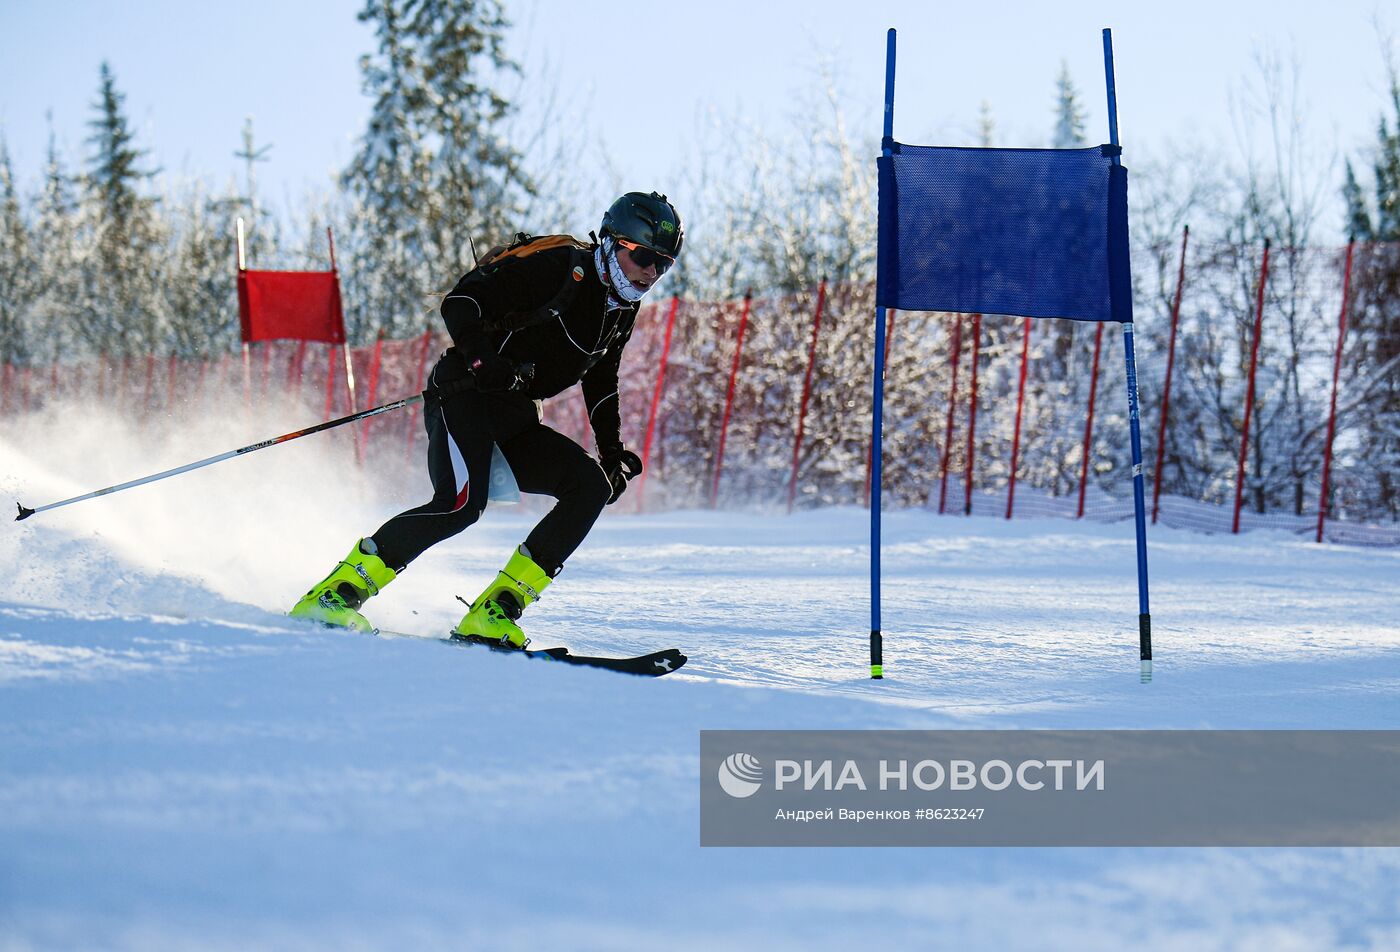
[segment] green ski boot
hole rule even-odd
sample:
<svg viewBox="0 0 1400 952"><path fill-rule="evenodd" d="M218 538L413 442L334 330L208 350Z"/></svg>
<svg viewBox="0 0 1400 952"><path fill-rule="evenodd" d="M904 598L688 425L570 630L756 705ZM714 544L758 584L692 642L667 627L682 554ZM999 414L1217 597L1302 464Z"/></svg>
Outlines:
<svg viewBox="0 0 1400 952"><path fill-rule="evenodd" d="M373 541L361 539L327 577L305 594L289 612L289 616L317 621L328 626L349 628L371 633L376 629L358 610L368 598L376 594L396 577L396 573L383 562L376 553L363 551L365 546L373 547Z"/></svg>
<svg viewBox="0 0 1400 952"><path fill-rule="evenodd" d="M530 642L516 622L525 609L539 598L541 593L553 580L545 570L535 563L521 545L494 581L470 606L470 610L453 630L453 637L488 642L509 648L523 649Z"/></svg>

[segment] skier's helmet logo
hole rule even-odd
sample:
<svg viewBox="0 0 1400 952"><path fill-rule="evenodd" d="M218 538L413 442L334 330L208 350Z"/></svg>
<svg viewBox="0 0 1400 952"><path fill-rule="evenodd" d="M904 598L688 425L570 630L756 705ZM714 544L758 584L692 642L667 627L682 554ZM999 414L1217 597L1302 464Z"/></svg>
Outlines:
<svg viewBox="0 0 1400 952"><path fill-rule="evenodd" d="M734 798L747 798L758 792L761 787L763 775L762 763L755 757L746 753L736 753L725 759L721 764L718 771L719 784L725 793Z"/></svg>

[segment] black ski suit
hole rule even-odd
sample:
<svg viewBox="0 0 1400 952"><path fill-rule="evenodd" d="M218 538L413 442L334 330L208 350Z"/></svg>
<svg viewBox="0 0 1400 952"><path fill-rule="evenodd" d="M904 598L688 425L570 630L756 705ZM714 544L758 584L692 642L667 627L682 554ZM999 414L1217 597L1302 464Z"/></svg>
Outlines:
<svg viewBox="0 0 1400 952"><path fill-rule="evenodd" d="M522 492L549 495L559 500L524 541L532 559L553 576L586 536L613 492L601 465L577 443L542 423L540 402L581 382L591 425L600 452L621 451L618 369L623 348L633 333L637 304L618 305L598 275L592 254L566 244L522 256L500 256L465 274L441 304L441 314L455 345L441 356L429 378L429 389L466 378L475 359L497 354L518 364L533 363L535 372L524 389L488 392L469 390L424 402L424 420L428 435L428 467L435 494L430 502L390 519L372 537L384 562L398 571L431 546L475 523L486 506L493 444L499 446Z"/></svg>

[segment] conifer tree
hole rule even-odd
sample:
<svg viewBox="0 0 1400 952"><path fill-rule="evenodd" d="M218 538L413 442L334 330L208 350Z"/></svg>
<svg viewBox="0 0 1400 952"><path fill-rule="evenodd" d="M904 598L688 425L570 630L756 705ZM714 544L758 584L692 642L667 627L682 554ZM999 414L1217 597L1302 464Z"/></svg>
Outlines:
<svg viewBox="0 0 1400 952"><path fill-rule="evenodd" d="M30 358L32 351L24 323L24 317L35 288L32 271L32 251L29 232L21 208L6 139L0 134L0 363L16 363Z"/></svg>
<svg viewBox="0 0 1400 952"><path fill-rule="evenodd" d="M1085 135L1085 120L1083 108L1079 101L1077 90L1073 83L1067 63L1062 62L1061 70L1057 79L1057 89L1055 114L1056 118L1052 143L1052 148L1063 149L1080 148L1088 144Z"/></svg>
<svg viewBox="0 0 1400 952"><path fill-rule="evenodd" d="M992 147L995 135L996 125L990 102L984 100L981 104L979 114L979 145L984 148Z"/></svg>
<svg viewBox="0 0 1400 952"><path fill-rule="evenodd" d="M1348 235L1359 240L1370 240L1373 234L1373 228L1368 207L1362 189L1356 178L1351 161L1348 158L1345 162L1345 179L1342 195L1347 211Z"/></svg>
<svg viewBox="0 0 1400 952"><path fill-rule="evenodd" d="M1349 164L1343 194L1350 224L1357 240L1372 243L1357 260L1347 338L1346 398L1339 416L1339 429L1352 428L1358 459L1376 473L1372 498L1352 499L1350 504L1371 516L1400 521L1400 249L1400 156L1400 78L1393 70L1390 77L1390 115L1379 120L1372 172L1372 199L1368 202ZM1345 455L1348 440L1338 439L1339 453Z"/></svg>
<svg viewBox="0 0 1400 952"><path fill-rule="evenodd" d="M238 326L234 261L227 209L231 203L228 199L211 200L202 183L194 182L167 204L167 213L177 224L165 243L161 299L170 316L164 331L163 347L180 357L189 358L224 352L236 345Z"/></svg>
<svg viewBox="0 0 1400 952"><path fill-rule="evenodd" d="M130 353L156 346L159 336L153 297L153 249L158 240L153 198L141 194L140 186L156 174L142 165L148 151L138 148L123 109L126 96L118 91L111 67L104 60L100 69L99 98L92 105L96 115L88 124L92 132L87 141L93 147L86 181L87 221L95 240L94 256L84 280L86 298L83 305L90 317L81 325L89 341L98 348Z"/></svg>
<svg viewBox="0 0 1400 952"><path fill-rule="evenodd" d="M392 333L415 333L420 329L423 304L470 266L471 239L495 241L527 226L519 217L532 185L521 169L519 154L505 139L500 127L511 106L494 88L503 73L515 68L503 53L504 17L495 0L448 3L441 0L368 0L358 18L375 26L377 53L361 57L365 91L376 100L360 148L341 179L354 204L347 288L351 287L351 333L360 340L386 324Z"/></svg>
<svg viewBox="0 0 1400 952"><path fill-rule="evenodd" d="M414 0L406 5L406 30L418 50L425 101L418 121L436 150L430 172L434 204L433 237L438 253L464 261L469 253L467 234L502 240L525 225L517 219L533 186L521 167L520 153L503 137L502 124L513 111L509 102L493 87L519 67L504 54L503 37L508 24L497 0Z"/></svg>
<svg viewBox="0 0 1400 952"><path fill-rule="evenodd" d="M67 170L57 145L50 114L50 127L42 183L37 197L33 223L34 269L38 284L37 297L31 316L30 330L35 340L43 342L42 357L55 361L71 352L74 339L73 325L81 286L79 262L82 256L79 232L78 205L74 190L75 178Z"/></svg>

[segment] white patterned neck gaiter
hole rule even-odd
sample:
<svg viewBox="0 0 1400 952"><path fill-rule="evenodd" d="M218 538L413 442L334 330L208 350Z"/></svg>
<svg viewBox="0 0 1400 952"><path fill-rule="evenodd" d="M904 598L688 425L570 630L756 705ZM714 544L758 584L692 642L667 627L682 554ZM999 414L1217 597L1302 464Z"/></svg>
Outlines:
<svg viewBox="0 0 1400 952"><path fill-rule="evenodd" d="M609 289L611 295L629 304L639 302L646 292L635 287L622 270L616 255L616 244L611 236L604 236L595 251L595 264L599 277Z"/></svg>

